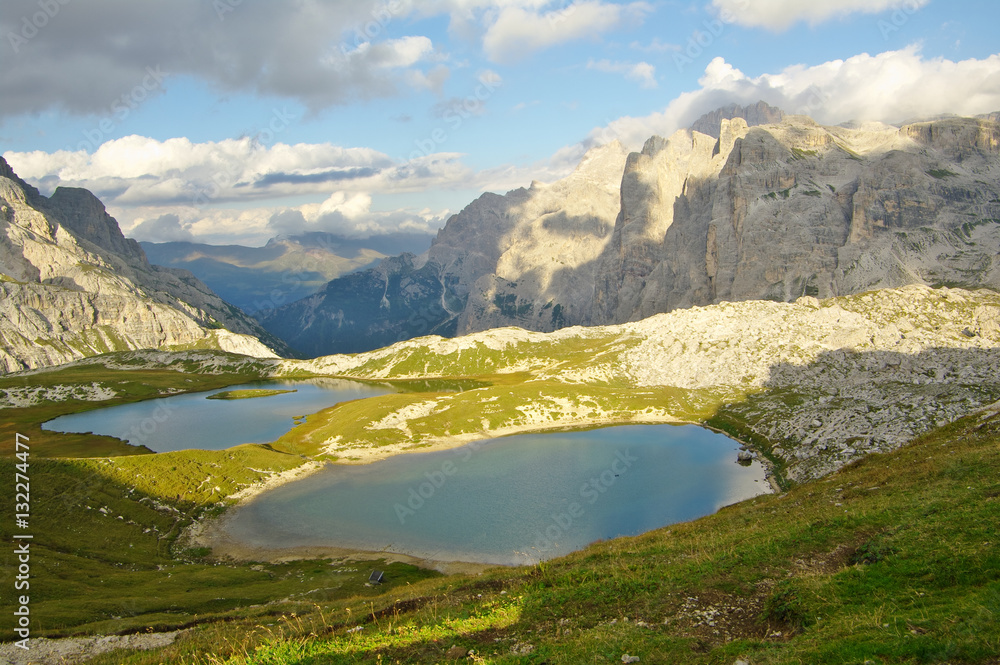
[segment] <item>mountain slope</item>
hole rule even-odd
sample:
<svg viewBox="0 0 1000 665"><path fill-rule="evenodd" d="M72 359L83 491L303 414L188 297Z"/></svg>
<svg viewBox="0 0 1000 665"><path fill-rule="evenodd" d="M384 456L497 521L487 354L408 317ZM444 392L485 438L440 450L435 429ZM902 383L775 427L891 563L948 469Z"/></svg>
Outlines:
<svg viewBox="0 0 1000 665"><path fill-rule="evenodd" d="M684 309L625 324L568 328L546 334L513 328L487 330L452 339L422 337L363 354L280 361L278 375L321 374L377 380L470 376L530 376L530 380L497 381L493 386L435 397L415 394L404 406L399 395L388 398L396 409L372 414L352 413L346 426L342 410L318 414L289 436L336 443L336 455L372 457L442 442L469 440L525 431L626 422L648 422L738 420L745 435L761 442L791 480L815 478L867 454L894 449L913 437L1000 399L996 368L1000 362L1000 296L989 290L970 291L912 285L822 300L804 296L793 303L750 301ZM398 423L386 430L371 424L382 419Z"/></svg>
<svg viewBox="0 0 1000 665"><path fill-rule="evenodd" d="M265 357L287 348L243 313L223 301L189 272L150 265L137 242L125 238L100 201L87 190L60 187L47 199L17 177L4 160L0 159L0 339L0 371L11 371L61 363L107 351L141 348L215 348ZM258 336L272 347L260 343Z"/></svg>
<svg viewBox="0 0 1000 665"><path fill-rule="evenodd" d="M560 182L511 191L503 196L486 193L448 221L425 256L413 260L414 285L405 269L396 273L400 291L372 272L367 280L331 285L327 296L287 305L262 321L270 331L295 329L296 345L312 355L376 347L367 316L358 316L355 303L381 302L377 344L384 344L393 334L461 334L510 324L543 332L565 326L621 323L691 306L762 298L788 302L802 295L826 297L910 284L1000 288L1000 125L989 118L948 118L896 127L878 124L826 128L803 116L786 116L770 106L726 107L695 122L703 130L718 122L714 135L683 129L669 138L651 137L640 152L627 155L616 143L591 151L574 174ZM427 321L413 326L398 319L414 311L427 312Z"/></svg>

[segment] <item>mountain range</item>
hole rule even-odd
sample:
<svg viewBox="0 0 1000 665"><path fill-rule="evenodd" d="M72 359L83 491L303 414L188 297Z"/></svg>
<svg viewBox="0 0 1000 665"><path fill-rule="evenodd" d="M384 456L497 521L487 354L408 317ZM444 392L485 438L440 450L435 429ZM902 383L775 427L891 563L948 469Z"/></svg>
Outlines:
<svg viewBox="0 0 1000 665"><path fill-rule="evenodd" d="M271 309L311 295L333 279L358 270L372 267L388 255L410 250L423 251L430 243L431 235L402 233L357 239L324 232L310 232L296 235L271 238L264 247L250 247L238 245L213 245L191 242L140 242L141 246L150 262L159 265L188 270L211 287L220 297L249 314Z"/></svg>
<svg viewBox="0 0 1000 665"><path fill-rule="evenodd" d="M570 326L607 325L641 320L658 313L728 301L763 300L790 302L802 296L830 297L910 284L1000 289L1000 127L994 114L973 118L945 117L898 126L864 123L831 127L762 104L721 108L668 138L653 136L635 153L615 141L590 150L570 176L550 184L535 182L502 195L485 193L451 218L423 254L384 255L399 246L395 237L356 240L316 233L274 239L262 248L181 243L144 244L126 238L100 201L87 190L61 187L45 198L0 160L0 370L11 371L55 364L108 351L142 348L217 348L255 355L320 355L366 351L430 333L448 337L510 325L543 333ZM226 297L222 298L191 272L196 272Z"/></svg>
<svg viewBox="0 0 1000 665"><path fill-rule="evenodd" d="M591 149L571 175L553 184L537 183L499 195L486 192L449 220L425 254L393 256L378 266L335 279L314 295L262 314L260 324L305 355L363 351L422 334L451 336L508 325L546 332L567 326L621 323L680 308L751 299L790 301L804 295L827 297L913 284L1000 288L1000 126L993 115L976 118L951 117L899 126L869 123L830 127L762 104L721 108L668 138L650 137L640 151L630 153L617 141Z"/></svg>

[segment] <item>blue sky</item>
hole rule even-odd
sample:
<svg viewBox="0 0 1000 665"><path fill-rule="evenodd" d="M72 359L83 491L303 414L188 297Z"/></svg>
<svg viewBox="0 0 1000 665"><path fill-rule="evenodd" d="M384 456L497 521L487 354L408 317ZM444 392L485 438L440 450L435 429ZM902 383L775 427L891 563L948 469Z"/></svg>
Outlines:
<svg viewBox="0 0 1000 665"><path fill-rule="evenodd" d="M405 230L431 233L482 191L501 191L566 175L589 147L617 138L636 150L650 134L669 134L723 103L766 101L793 113L804 112L829 125L857 119L895 123L942 113L975 114L1000 110L1000 5L994 2L926 0L716 0L621 2L606 0L378 0L267 2L260 0L103 0L6 0L0 8L0 150L16 172L48 194L56 185L85 186L100 196L128 234L147 240L192 239L206 242L260 244L277 233L326 230L357 236Z"/></svg>

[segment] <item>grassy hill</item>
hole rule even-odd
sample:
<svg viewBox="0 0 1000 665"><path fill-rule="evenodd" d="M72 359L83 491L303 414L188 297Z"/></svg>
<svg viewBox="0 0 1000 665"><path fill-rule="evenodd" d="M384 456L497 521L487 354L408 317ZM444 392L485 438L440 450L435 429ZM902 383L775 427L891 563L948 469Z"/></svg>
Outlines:
<svg viewBox="0 0 1000 665"><path fill-rule="evenodd" d="M1000 416L990 412L962 419L889 454L870 456L822 480L729 507L717 514L636 537L595 544L580 552L530 568L495 569L478 576L437 577L418 581L404 571L388 570L386 586L356 596L327 600L312 596L233 613L228 622L199 625L163 651L99 657L97 664L211 663L284 665L458 661L458 651L469 650L475 663L619 663L624 654L639 656L646 663L859 663L997 663L1000 656L1000 550L995 527L1000 510ZM311 562L300 564L299 579L331 567Z"/></svg>

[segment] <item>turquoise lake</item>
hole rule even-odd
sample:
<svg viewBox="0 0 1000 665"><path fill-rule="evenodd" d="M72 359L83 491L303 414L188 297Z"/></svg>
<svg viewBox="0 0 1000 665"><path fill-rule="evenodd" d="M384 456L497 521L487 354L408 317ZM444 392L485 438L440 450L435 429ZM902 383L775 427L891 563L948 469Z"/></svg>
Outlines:
<svg viewBox="0 0 1000 665"><path fill-rule="evenodd" d="M330 465L315 474L267 492L230 514L219 527L227 538L251 547L323 546L394 552L435 560L509 564L530 563L569 553L597 540L639 533L713 513L723 506L770 491L763 468L757 462L745 467L736 463L739 442L697 426L641 425L610 427L585 431L520 435L479 442L451 450L397 456L365 466Z"/></svg>
<svg viewBox="0 0 1000 665"><path fill-rule="evenodd" d="M316 379L307 381L266 381L233 386L204 392L175 395L62 416L42 424L42 428L50 431L100 434L121 438L134 445L143 445L156 452L164 452L186 449L218 450L246 443L268 443L276 440L294 426L293 417L312 414L341 402L393 392L387 388L334 379ZM257 398L230 400L206 398L220 392L252 388L267 388L291 390L295 392Z"/></svg>

